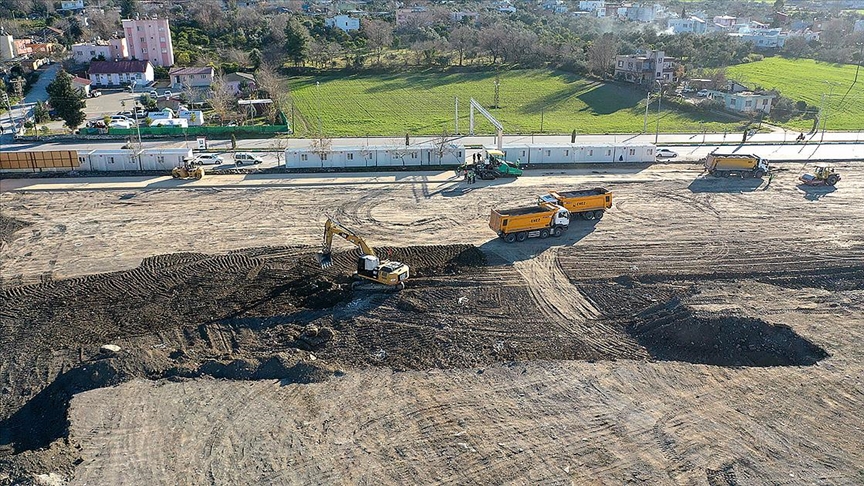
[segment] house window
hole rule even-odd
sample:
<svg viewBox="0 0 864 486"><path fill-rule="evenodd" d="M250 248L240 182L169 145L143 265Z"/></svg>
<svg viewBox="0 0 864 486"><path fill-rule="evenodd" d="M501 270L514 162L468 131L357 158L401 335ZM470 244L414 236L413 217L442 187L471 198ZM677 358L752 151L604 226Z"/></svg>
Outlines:
<svg viewBox="0 0 864 486"><path fill-rule="evenodd" d="M140 42L144 43L145 42L145 38L144 37L140 37Z"/></svg>
<svg viewBox="0 0 864 486"><path fill-rule="evenodd" d="M141 26L136 26L136 31L141 31ZM143 37L142 40L143 42Z"/></svg>
<svg viewBox="0 0 864 486"><path fill-rule="evenodd" d="M565 150L565 157L569 156L569 150Z"/></svg>
<svg viewBox="0 0 864 486"><path fill-rule="evenodd" d="M751 100L747 100L745 103L746 108L747 107L750 107L752 105L752 101Z"/></svg>
<svg viewBox="0 0 864 486"><path fill-rule="evenodd" d="M167 48L163 48L161 49L162 53L167 53Z"/></svg>
<svg viewBox="0 0 864 486"><path fill-rule="evenodd" d="M162 43L166 42L165 37L160 37L160 42L164 42Z"/></svg>
<svg viewBox="0 0 864 486"><path fill-rule="evenodd" d="M629 155L635 155L636 151L636 150L632 148L630 149L629 150Z"/></svg>
<svg viewBox="0 0 864 486"><path fill-rule="evenodd" d="M551 156L551 150L546 150L545 153L546 157Z"/></svg>
<svg viewBox="0 0 864 486"><path fill-rule="evenodd" d="M300 160L302 161L306 161L308 159L308 155L306 154L301 154L300 156Z"/></svg>
<svg viewBox="0 0 864 486"><path fill-rule="evenodd" d="M351 153L348 153L346 157L347 157L347 160L353 160L354 157L352 156L355 154Z"/></svg>
<svg viewBox="0 0 864 486"><path fill-rule="evenodd" d="M762 101L762 105L764 106L768 104L768 99L763 99Z"/></svg>
<svg viewBox="0 0 864 486"><path fill-rule="evenodd" d="M593 149L589 149L588 154L589 158L591 156L593 156Z"/></svg>
<svg viewBox="0 0 864 486"><path fill-rule="evenodd" d="M157 156L157 162L161 164L165 162L164 157L165 156Z"/></svg>
<svg viewBox="0 0 864 486"><path fill-rule="evenodd" d="M618 65L619 67L623 67L624 63L624 61L618 61Z"/></svg>
<svg viewBox="0 0 864 486"><path fill-rule="evenodd" d="M653 151L654 150L650 148L648 149L647 150L647 155L652 155Z"/></svg>
<svg viewBox="0 0 864 486"><path fill-rule="evenodd" d="M115 163L114 157L109 157L109 163L113 164L114 163Z"/></svg>
<svg viewBox="0 0 864 486"><path fill-rule="evenodd" d="M321 155L321 160L324 161L328 160L328 154L324 153L322 154Z"/></svg>
<svg viewBox="0 0 864 486"><path fill-rule="evenodd" d="M415 153L411 153L411 157L412 159L416 159L417 158L417 154Z"/></svg>
<svg viewBox="0 0 864 486"><path fill-rule="evenodd" d="M526 153L523 149L522 154L523 158L526 154Z"/></svg>
<svg viewBox="0 0 864 486"><path fill-rule="evenodd" d="M610 149L606 151L606 156L611 156L612 154L612 153L611 149Z"/></svg>

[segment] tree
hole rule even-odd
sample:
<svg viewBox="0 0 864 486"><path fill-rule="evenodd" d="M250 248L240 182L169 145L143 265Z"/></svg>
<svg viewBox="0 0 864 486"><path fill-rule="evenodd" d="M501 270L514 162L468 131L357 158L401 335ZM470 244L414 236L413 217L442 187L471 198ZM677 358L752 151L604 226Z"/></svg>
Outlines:
<svg viewBox="0 0 864 486"><path fill-rule="evenodd" d="M288 21L284 31L285 35L284 45L289 58L296 64L303 64L307 57L310 38L308 30L298 19L293 18Z"/></svg>
<svg viewBox="0 0 864 486"><path fill-rule="evenodd" d="M45 103L46 102L38 101L34 107L34 112L33 112L36 123L44 123L50 120L49 110Z"/></svg>
<svg viewBox="0 0 864 486"><path fill-rule="evenodd" d="M380 60L383 50L391 45L393 41L393 28L388 22L373 19L367 21L364 19L362 31L367 40L367 45L376 55L376 62L380 65Z"/></svg>
<svg viewBox="0 0 864 486"><path fill-rule="evenodd" d="M256 48L251 50L248 56L249 61L252 65L253 69L257 70L261 66L263 59L261 52Z"/></svg>
<svg viewBox="0 0 864 486"><path fill-rule="evenodd" d="M284 111L287 92L285 81L277 73L273 66L265 63L260 66L256 73L256 82L259 89L264 91L273 102L267 106L267 112L269 123L275 123L276 114L280 111Z"/></svg>
<svg viewBox="0 0 864 486"><path fill-rule="evenodd" d="M784 0L776 0L773 5L773 8L775 12L779 12L783 10L785 4Z"/></svg>
<svg viewBox="0 0 864 486"><path fill-rule="evenodd" d="M459 26L452 30L448 39L451 49L455 51L458 55L458 65L462 67L465 54L476 45L478 33L476 30L466 26Z"/></svg>
<svg viewBox="0 0 864 486"><path fill-rule="evenodd" d="M210 106L219 118L221 124L226 119L234 101L232 95L228 90L221 72L215 75L211 84L211 93L209 99Z"/></svg>
<svg viewBox="0 0 864 486"><path fill-rule="evenodd" d="M137 0L120 0L120 14L123 19L130 19L135 18L136 14L140 13L140 7Z"/></svg>
<svg viewBox="0 0 864 486"><path fill-rule="evenodd" d="M588 49L588 65L589 69L593 74L598 75L605 79L609 72L614 66L615 57L617 53L617 40L614 34L610 33L605 33L594 41Z"/></svg>
<svg viewBox="0 0 864 486"><path fill-rule="evenodd" d="M83 123L86 117L82 109L86 106L83 95L84 94L72 87L72 76L63 70L61 70L53 81L47 86L46 90L49 95L49 104L56 110L59 117L64 120L65 124L69 129L74 130Z"/></svg>

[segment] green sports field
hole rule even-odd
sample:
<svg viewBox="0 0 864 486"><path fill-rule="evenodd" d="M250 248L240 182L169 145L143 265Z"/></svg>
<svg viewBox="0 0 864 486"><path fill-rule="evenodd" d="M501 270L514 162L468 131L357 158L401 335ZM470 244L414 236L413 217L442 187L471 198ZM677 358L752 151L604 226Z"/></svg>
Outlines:
<svg viewBox="0 0 864 486"><path fill-rule="evenodd" d="M809 105L819 108L824 93L826 98L827 130L859 130L864 128L864 69L860 71L858 81L852 86L855 79L856 65L839 65L804 59L793 60L777 57L773 57L757 62L727 68L727 77L745 82L749 86L758 85L766 89L778 89L782 95L795 101L804 100ZM812 126L812 120L792 120L788 126L805 129Z"/></svg>
<svg viewBox="0 0 864 486"><path fill-rule="evenodd" d="M600 83L571 74L541 70L519 70L500 73L499 108L493 108L495 96L495 73L415 73L372 75L367 74L339 77L291 77L289 83L295 108L296 134L305 135L317 132L319 119L326 136L405 135L438 135L445 131L454 133L455 97L459 98L459 132L468 132L469 101L472 97L484 106L504 125L505 133L541 133L569 133L575 129L579 133L637 133L643 130L645 110L645 94L624 86ZM679 112L662 109L659 130L668 132L735 131L741 124L720 116ZM477 113L475 130L479 133L493 133L493 127ZM656 102L652 101L648 118L648 132L654 132L657 120Z"/></svg>

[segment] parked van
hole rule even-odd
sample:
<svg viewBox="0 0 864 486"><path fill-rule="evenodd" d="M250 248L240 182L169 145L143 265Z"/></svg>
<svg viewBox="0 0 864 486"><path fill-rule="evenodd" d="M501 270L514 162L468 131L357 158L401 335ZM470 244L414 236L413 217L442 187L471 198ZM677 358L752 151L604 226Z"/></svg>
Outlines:
<svg viewBox="0 0 864 486"><path fill-rule="evenodd" d="M263 163L263 159L259 156L251 153L239 152L234 154L235 165L253 164L254 165Z"/></svg>

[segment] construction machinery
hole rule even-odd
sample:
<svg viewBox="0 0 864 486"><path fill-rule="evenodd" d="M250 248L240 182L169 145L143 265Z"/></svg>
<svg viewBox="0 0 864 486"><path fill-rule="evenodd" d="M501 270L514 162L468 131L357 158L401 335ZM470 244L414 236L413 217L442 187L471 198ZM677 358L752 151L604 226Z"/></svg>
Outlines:
<svg viewBox="0 0 864 486"><path fill-rule="evenodd" d="M599 220L604 214L605 210L611 208L612 193L603 188L596 188L588 190L562 191L552 192L538 197L538 205L549 204L554 204L565 208L570 211L571 216L578 215L587 220Z"/></svg>
<svg viewBox="0 0 864 486"><path fill-rule="evenodd" d="M204 168L196 165L191 161L185 158L182 166L174 167L172 170L172 177L176 179L188 179L193 178L197 180L202 179L205 173Z"/></svg>
<svg viewBox="0 0 864 486"><path fill-rule="evenodd" d="M487 150L482 160L478 162L467 163L462 165L456 169L456 176L465 177L469 170L473 170L475 175L482 180L493 180L502 177L516 177L521 176L523 172L518 163L505 160L503 152L496 150Z"/></svg>
<svg viewBox="0 0 864 486"><path fill-rule="evenodd" d="M521 242L533 237L546 238L550 236L560 237L568 228L570 221L570 212L566 209L555 204L544 203L540 205L504 210L492 209L490 216L489 227L499 235L505 242L510 243L517 241Z"/></svg>
<svg viewBox="0 0 864 486"><path fill-rule="evenodd" d="M769 162L768 160L753 154L722 154L711 152L704 160L704 166L708 173L716 177L723 177L738 176L742 178L752 177L755 178L761 178L769 173Z"/></svg>
<svg viewBox="0 0 864 486"><path fill-rule="evenodd" d="M816 165L814 169L813 173L804 173L799 179L803 184L810 186L833 186L842 179L840 175L833 167L822 165Z"/></svg>
<svg viewBox="0 0 864 486"><path fill-rule="evenodd" d="M374 249L367 244L364 239L342 225L328 218L324 227L324 238L322 251L317 256L322 269L332 265L332 242L334 236L339 236L358 247L362 253L357 262L357 269L354 276L357 280L352 283L352 289L363 288L363 284L369 284L369 288L374 289L376 284L391 289L402 290L405 286L405 281L409 278L410 274L408 265L397 261L381 260L376 255Z"/></svg>

